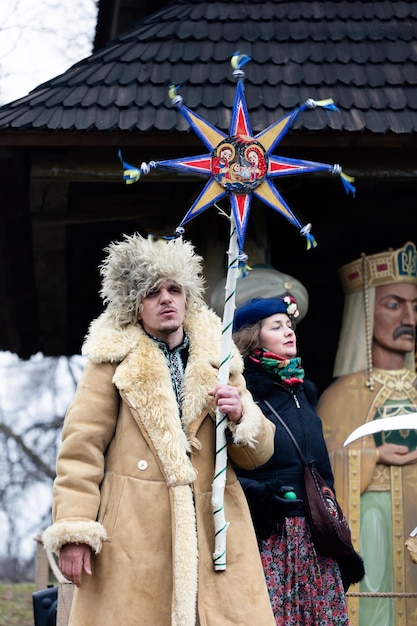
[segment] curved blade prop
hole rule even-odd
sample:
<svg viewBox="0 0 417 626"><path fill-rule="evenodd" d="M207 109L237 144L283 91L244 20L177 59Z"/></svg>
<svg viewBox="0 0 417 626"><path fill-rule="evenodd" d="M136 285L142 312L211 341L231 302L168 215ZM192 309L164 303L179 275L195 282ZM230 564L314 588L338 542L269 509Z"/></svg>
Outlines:
<svg viewBox="0 0 417 626"><path fill-rule="evenodd" d="M345 441L343 445L345 446L362 437L384 431L401 430L417 430L417 412L411 412L413 413L401 414L387 418L376 419L360 426L351 433Z"/></svg>

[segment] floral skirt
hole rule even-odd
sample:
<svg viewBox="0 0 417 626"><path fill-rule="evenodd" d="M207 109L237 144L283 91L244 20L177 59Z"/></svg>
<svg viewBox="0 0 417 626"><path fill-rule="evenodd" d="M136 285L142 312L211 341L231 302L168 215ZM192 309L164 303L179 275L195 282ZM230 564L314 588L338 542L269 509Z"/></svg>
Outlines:
<svg viewBox="0 0 417 626"><path fill-rule="evenodd" d="M349 622L339 567L334 559L318 554L312 541L310 530L305 518L301 517L286 518L276 533L262 542L261 556L272 607L277 625L282 626L292 625L317 626L348 626Z"/></svg>

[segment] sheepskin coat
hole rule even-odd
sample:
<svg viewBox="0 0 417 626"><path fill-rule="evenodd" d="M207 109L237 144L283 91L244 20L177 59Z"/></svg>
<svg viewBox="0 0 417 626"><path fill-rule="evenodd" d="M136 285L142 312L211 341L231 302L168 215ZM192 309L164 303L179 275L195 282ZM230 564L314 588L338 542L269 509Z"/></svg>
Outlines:
<svg viewBox="0 0 417 626"><path fill-rule="evenodd" d="M54 487L53 524L43 533L44 545L58 553L61 546L69 542L87 543L93 549L92 576L83 575L82 586L75 590L70 626L232 626L274 626L274 620L246 499L229 462L225 492L225 514L228 524L226 570L216 572L213 567L214 527L211 495L215 462L215 405L208 391L216 385L220 356L221 327L219 318L206 305L187 313L184 325L190 339L189 354L182 391L182 412L180 416L165 357L157 343L136 324L118 330L108 310L92 323L82 351L89 359L65 419ZM230 424L228 452L233 464L250 470L266 462L273 453L274 426L261 413L244 385L241 356L234 349L230 367L230 381L241 393L244 412L239 424Z"/></svg>

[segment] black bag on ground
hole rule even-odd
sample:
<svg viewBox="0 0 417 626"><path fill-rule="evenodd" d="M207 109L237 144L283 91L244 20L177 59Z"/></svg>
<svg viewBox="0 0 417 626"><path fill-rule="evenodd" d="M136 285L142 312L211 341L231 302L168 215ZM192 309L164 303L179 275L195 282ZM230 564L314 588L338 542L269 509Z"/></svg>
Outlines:
<svg viewBox="0 0 417 626"><path fill-rule="evenodd" d="M57 620L58 587L55 586L51 586L42 590L36 591L32 594L34 621L35 626L56 626Z"/></svg>

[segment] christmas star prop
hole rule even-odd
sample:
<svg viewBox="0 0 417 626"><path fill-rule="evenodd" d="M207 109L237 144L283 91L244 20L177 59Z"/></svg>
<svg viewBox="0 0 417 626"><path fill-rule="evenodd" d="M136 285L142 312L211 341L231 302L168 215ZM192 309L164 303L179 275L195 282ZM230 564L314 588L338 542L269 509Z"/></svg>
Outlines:
<svg viewBox="0 0 417 626"><path fill-rule="evenodd" d="M253 137L244 95L244 73L241 69L251 58L236 51L231 60L233 74L238 80L229 132L226 134L187 108L178 92L180 86L170 85L169 97L210 152L197 156L146 163L137 168L123 161L120 151L119 156L124 169L124 180L129 184L138 181L142 175L148 173L154 168L171 169L206 176L209 180L179 225L181 227L225 196L229 196L237 231L240 255L242 253L252 196L257 197L296 226L307 240L307 248L314 247L316 243L311 231L311 224L303 225L289 207L272 181L273 178L316 172L328 172L340 176L346 191L354 194L353 179L342 172L341 166L276 156L272 152L298 118L305 110L319 107L333 111L338 110L331 99L316 101L311 99Z"/></svg>

